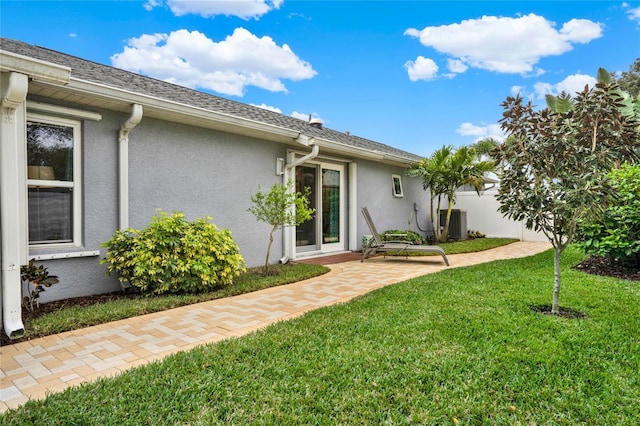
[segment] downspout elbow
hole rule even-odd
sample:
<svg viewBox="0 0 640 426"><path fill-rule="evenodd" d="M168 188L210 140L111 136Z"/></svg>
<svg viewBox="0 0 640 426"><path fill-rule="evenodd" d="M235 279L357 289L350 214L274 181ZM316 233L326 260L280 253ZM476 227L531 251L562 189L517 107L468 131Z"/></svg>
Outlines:
<svg viewBox="0 0 640 426"><path fill-rule="evenodd" d="M312 148L311 152L300 158L299 158L291 163L289 163L285 165L285 169L289 170L294 168L301 164L314 158L318 156L319 150L319 146L315 145L313 141L310 141L309 145L307 145L313 147Z"/></svg>
<svg viewBox="0 0 640 426"><path fill-rule="evenodd" d="M142 118L143 112L142 105L138 104L132 104L132 110L131 115L125 122L121 127L119 133L119 142L127 142L128 138L129 132L139 124Z"/></svg>

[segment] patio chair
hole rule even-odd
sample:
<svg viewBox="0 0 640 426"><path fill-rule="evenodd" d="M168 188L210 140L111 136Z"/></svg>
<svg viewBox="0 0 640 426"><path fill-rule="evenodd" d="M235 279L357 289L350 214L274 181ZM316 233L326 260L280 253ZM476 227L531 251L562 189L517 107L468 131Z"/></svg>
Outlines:
<svg viewBox="0 0 640 426"><path fill-rule="evenodd" d="M373 237L362 249L362 262L367 258L378 252L396 252L399 254L405 253L406 256L410 252L427 252L441 255L445 264L449 267L449 263L444 251L441 247L433 245L415 245L408 241L400 239L407 234L392 234L399 239L395 241L383 241L378 233L369 213L367 207L363 207L361 210Z"/></svg>

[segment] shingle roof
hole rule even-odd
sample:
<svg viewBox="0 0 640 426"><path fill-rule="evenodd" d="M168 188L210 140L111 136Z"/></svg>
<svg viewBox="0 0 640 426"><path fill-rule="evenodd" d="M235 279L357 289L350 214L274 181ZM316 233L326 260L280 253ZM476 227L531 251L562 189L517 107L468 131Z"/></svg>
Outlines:
<svg viewBox="0 0 640 426"><path fill-rule="evenodd" d="M420 161L419 156L381 143L324 127L320 129L310 126L308 122L261 108L202 92L91 61L45 48L6 38L0 38L0 48L6 51L71 68L72 78L83 80L158 98L204 109L302 132L310 136L318 137L351 147L355 147L369 151L397 156L412 161Z"/></svg>

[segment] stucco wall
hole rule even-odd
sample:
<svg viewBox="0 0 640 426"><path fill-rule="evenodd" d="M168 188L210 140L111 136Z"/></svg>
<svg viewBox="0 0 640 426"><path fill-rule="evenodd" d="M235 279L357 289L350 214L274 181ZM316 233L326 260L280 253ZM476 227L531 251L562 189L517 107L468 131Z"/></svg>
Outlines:
<svg viewBox="0 0 640 426"><path fill-rule="evenodd" d="M129 134L129 203L130 227L139 229L147 225L158 208L170 213L175 210L184 212L188 220L209 216L217 227L230 229L249 267L263 264L268 242L269 226L256 220L247 210L250 205L250 196L256 192L259 184L266 190L274 183L283 181L275 172L275 158L285 156L286 147L275 143L194 127L143 118L142 122ZM98 263L106 251L99 246L102 242L107 241L118 227L118 131L129 115L101 110L102 121L83 121L82 159L83 163L83 246L76 249L50 247L31 249L30 255L99 250L100 256L78 258L45 260L39 262L49 268L50 273L59 277L61 281L41 295L41 302L77 296L117 291L121 289L115 276L105 275L106 266ZM276 262L282 252L282 239L278 233L273 244L271 261ZM68 106L83 109L77 106L64 104Z"/></svg>
<svg viewBox="0 0 640 426"><path fill-rule="evenodd" d="M118 215L117 140L118 131L126 116L106 111L99 111L102 115L102 121L84 121L82 129L82 142L83 242L82 247L72 249L47 247L30 250L30 256L41 254L64 253L76 251L89 251L100 250L101 255L105 252L99 245L108 239L117 227ZM105 266L99 264L101 256L92 256L91 257L47 260L38 262L48 267L50 274L60 277L60 283L46 290L41 296L41 302L78 296L116 291L121 289L115 276L110 277L105 274ZM86 108L65 104L80 109Z"/></svg>
<svg viewBox="0 0 640 426"><path fill-rule="evenodd" d="M264 263L270 226L258 221L247 209L251 206L250 196L256 192L260 184L265 191L274 183L282 182L282 177L276 175L276 158L285 156L286 149L283 145L206 129L173 124L149 119L142 122L131 133L129 154L130 166L130 225L136 229L146 226L157 208L169 212L176 210L182 211L190 221L207 215L212 217L212 223L221 228L229 229L248 265L254 266ZM279 232L273 243L271 261L277 261L282 250L282 239Z"/></svg>
<svg viewBox="0 0 640 426"><path fill-rule="evenodd" d="M429 220L428 193L423 190L420 179L404 176L405 169L367 161L358 162L357 183L358 204L358 248L361 248L362 236L371 234L367 225L360 211L361 207L367 207L377 229L381 233L389 229L412 230L426 237L426 233L419 230L416 224L416 214L421 229L428 229ZM401 175L404 197L398 198L393 196L392 185L392 174ZM418 213L414 209L414 203L418 204Z"/></svg>
<svg viewBox="0 0 640 426"><path fill-rule="evenodd" d="M264 263L270 226L257 221L246 209L251 205L250 198L260 184L264 190L283 179L275 173L277 157L286 159L287 145L143 117L141 123L130 132L129 140L129 226L135 228L144 228L158 209L169 213L175 210L185 213L188 221L209 215L216 226L230 230L249 267ZM106 266L98 263L106 252L99 245L109 239L118 226L118 133L121 126L128 118L128 114L92 109L102 115L102 121L84 121L82 148L83 176L83 246L75 249L49 247L31 250L30 255L99 250L100 256L41 261L61 282L41 295L41 302L65 298L120 290L117 278L105 275ZM357 161L355 177L357 186L357 248L361 247L362 236L370 232L360 212L360 207L367 206L381 232L388 229L411 229L417 231L414 203L419 204L418 218L423 229L429 223L427 193L422 190L420 180L404 176L404 169L369 161ZM273 244L270 261L275 262L283 255L282 236L279 230ZM392 192L392 174L402 175L404 198L395 198ZM63 105L81 110L86 108L71 104ZM352 185L354 176L349 176L347 180ZM45 98L33 100L48 102Z"/></svg>

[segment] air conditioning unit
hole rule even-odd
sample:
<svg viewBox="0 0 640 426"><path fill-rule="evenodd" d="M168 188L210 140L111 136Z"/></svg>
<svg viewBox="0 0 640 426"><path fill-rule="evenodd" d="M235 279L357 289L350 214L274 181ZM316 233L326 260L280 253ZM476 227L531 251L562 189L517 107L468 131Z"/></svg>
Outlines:
<svg viewBox="0 0 640 426"><path fill-rule="evenodd" d="M448 239L451 240L458 241L467 239L467 215L465 210L453 209L451 213L448 235ZM440 210L440 223L441 229L443 229L446 221L447 210Z"/></svg>

